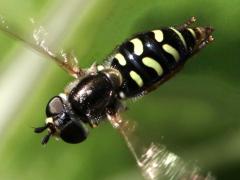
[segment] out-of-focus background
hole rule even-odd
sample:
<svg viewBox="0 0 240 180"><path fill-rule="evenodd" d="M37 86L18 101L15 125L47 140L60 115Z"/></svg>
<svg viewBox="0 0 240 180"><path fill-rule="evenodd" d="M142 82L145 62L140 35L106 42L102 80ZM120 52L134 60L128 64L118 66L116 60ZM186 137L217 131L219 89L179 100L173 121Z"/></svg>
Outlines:
<svg viewBox="0 0 240 180"><path fill-rule="evenodd" d="M198 18L197 24L214 26L215 41L189 61L182 72L150 94L136 102L128 101L129 110L124 113L124 118L134 120L138 123L138 135L143 143L155 142L163 144L172 152L180 156L186 161L193 161L204 171L209 171L220 180L239 179L240 161L240 54L240 35L239 31L240 23L240 2L236 0L229 1L225 0L197 0L193 1L185 0L178 1L172 0L133 0L129 1L99 0L71 0L67 1L1 0L0 5L0 15L5 18L9 26L24 37L31 37L35 28L42 26L46 29L48 44L58 50L74 51L82 67L88 67L95 61L100 63L105 57L111 53L115 46L134 33L165 26L170 26L180 24L193 15ZM60 141L51 140L45 148L40 145L42 135L33 134L33 127L43 125L45 118L45 105L51 97L63 91L64 86L73 79L49 59L33 51L28 47L0 32L0 176L1 180L23 179L28 180L56 179L60 180L71 179L93 180L98 179L105 180L142 179L134 159L128 149L120 135L107 122L100 125L100 127L91 131L89 138L82 144L70 145Z"/></svg>

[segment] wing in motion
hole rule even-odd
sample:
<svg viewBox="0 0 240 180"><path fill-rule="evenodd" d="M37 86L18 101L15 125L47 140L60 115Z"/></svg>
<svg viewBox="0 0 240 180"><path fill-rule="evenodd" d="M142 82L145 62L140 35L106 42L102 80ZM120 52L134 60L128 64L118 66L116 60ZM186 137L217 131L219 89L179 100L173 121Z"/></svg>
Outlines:
<svg viewBox="0 0 240 180"><path fill-rule="evenodd" d="M46 32L42 26L41 26L33 32L33 38L32 40L23 38L11 28L6 23L5 19L2 17L0 17L0 30L8 35L13 38L17 40L22 42L31 48L45 56L54 61L63 69L67 72L72 76L76 78L77 78L84 75L85 74L83 69L79 68L77 59L73 54L69 53L62 52L59 54L53 52L45 43L45 41L43 33Z"/></svg>

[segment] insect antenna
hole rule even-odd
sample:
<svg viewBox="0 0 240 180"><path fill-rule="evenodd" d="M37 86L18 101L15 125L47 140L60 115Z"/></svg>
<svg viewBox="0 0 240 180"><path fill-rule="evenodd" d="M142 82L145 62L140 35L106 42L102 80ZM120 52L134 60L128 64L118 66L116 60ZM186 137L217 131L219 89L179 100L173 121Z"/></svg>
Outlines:
<svg viewBox="0 0 240 180"><path fill-rule="evenodd" d="M41 133L42 132L50 126L47 124L45 126L34 128L34 132L37 133Z"/></svg>
<svg viewBox="0 0 240 180"><path fill-rule="evenodd" d="M44 136L41 142L42 146L43 145L47 144L52 134L51 133L50 131L46 136Z"/></svg>

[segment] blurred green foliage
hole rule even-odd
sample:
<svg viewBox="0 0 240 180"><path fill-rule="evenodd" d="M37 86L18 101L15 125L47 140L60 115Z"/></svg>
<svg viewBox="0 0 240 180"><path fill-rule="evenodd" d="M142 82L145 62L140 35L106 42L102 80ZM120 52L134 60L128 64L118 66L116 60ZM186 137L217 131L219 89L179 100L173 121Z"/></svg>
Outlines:
<svg viewBox="0 0 240 180"><path fill-rule="evenodd" d="M138 124L139 136L143 142L156 142L163 143L173 152L188 160L195 161L205 170L209 170L219 179L239 179L240 155L240 113L239 109L240 105L240 69L240 35L238 27L240 27L240 2L236 0L229 1L225 0L197 0L193 1L183 0L154 0L150 1L144 0L119 1L107 0L95 0L80 23L76 21L77 28L60 48L73 50L79 59L81 66L88 67L95 61L100 63L111 53L115 46L134 33L165 26L180 24L193 15L198 18L197 24L210 25L215 28L214 36L216 40L205 49L190 60L181 73L152 93L134 103L128 102L129 111L123 114L125 118L135 120ZM31 126L37 126L43 124L45 117L44 108L49 99L63 90L64 86L72 79L56 65L49 61L47 67L43 72L41 77L33 86L32 90L19 108L17 113L13 114L9 122L1 134L0 157L0 179L6 180L15 179L34 180L41 179L82 179L86 180L101 179L142 179L134 161L122 139L108 123L101 124L99 128L92 130L87 142L77 145L69 145L62 142L53 140L45 147L40 146L40 137L32 133ZM10 0L0 2L0 12L14 25L25 32L29 31L27 19L33 17L37 20L44 16L51 4L70 3L66 1L22 1ZM12 63L4 59L15 45L20 44L0 32L0 74Z"/></svg>

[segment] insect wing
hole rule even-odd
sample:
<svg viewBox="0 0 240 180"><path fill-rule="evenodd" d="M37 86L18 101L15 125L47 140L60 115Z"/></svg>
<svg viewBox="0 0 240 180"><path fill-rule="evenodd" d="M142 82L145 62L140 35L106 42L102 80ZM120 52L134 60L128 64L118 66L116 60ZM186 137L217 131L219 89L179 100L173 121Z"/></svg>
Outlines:
<svg viewBox="0 0 240 180"><path fill-rule="evenodd" d="M72 76L76 78L83 75L83 70L81 70L78 66L78 61L76 57L71 53L60 52L58 55L58 53L54 53L46 44L46 32L42 26L34 30L33 34L32 39L28 38L23 38L25 37L19 34L18 34L16 30L8 25L7 25L5 20L1 16L0 26L0 30L5 33L9 36L23 43L36 51L52 60L56 63L63 69L67 72Z"/></svg>

